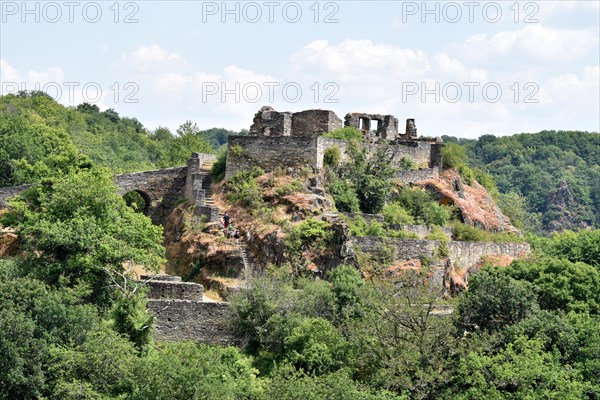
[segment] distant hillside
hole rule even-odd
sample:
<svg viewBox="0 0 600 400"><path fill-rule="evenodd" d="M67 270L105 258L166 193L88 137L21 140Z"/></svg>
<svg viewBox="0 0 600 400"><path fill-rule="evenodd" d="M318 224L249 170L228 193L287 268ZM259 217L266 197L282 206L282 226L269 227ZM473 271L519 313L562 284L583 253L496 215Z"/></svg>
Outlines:
<svg viewBox="0 0 600 400"><path fill-rule="evenodd" d="M67 168L71 165L87 160L116 172L129 172L184 165L192 151L205 152L214 152L225 143L229 134L243 134L218 128L202 131L192 122L186 121L173 133L163 126L149 132L137 118L122 117L112 109L101 112L97 106L85 103L75 107L64 107L42 92L21 93L15 95L0 96L0 187L30 182L37 180L53 170Z"/></svg>
<svg viewBox="0 0 600 400"><path fill-rule="evenodd" d="M445 143L458 143L466 149L471 167L482 169L492 175L501 193L513 193L524 197L530 212L530 220L537 221L541 230L546 233L558 230L587 228L600 226L600 134L575 131L543 131L535 134L521 134L505 137L496 137L492 135L485 135L476 140L460 139L452 137L444 137Z"/></svg>

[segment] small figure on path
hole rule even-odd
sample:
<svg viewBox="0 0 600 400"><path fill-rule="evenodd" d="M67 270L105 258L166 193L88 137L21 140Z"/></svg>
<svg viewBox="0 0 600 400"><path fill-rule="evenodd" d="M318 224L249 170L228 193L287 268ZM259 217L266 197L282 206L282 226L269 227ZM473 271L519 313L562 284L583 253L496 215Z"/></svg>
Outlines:
<svg viewBox="0 0 600 400"><path fill-rule="evenodd" d="M229 227L230 223L230 217L227 212L225 212L223 218L223 225L226 230Z"/></svg>

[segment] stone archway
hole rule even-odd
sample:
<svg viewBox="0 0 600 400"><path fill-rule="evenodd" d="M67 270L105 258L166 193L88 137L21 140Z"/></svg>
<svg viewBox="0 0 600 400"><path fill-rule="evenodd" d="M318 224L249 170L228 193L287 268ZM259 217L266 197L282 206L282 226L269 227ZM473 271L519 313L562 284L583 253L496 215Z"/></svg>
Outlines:
<svg viewBox="0 0 600 400"><path fill-rule="evenodd" d="M149 195L145 192L141 190L131 190L123 195L123 198L127 204L135 210L141 212L148 217L151 204L151 199Z"/></svg>

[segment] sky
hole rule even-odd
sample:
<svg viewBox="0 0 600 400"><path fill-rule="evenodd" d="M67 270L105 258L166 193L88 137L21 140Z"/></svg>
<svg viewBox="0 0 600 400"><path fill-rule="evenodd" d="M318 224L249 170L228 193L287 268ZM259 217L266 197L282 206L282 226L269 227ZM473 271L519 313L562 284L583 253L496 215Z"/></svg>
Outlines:
<svg viewBox="0 0 600 400"><path fill-rule="evenodd" d="M473 138L486 134L503 135L544 130L569 130L600 131L600 1L226 1L1 1L0 6L0 94L7 94L22 90L43 90L64 105L76 105L85 101L116 110L122 116L135 117L151 131L162 125L173 131L188 119L203 129L222 127L233 130L248 129L256 112L266 104L280 111L331 109L342 119L349 111L396 115L403 133L406 119L415 118L419 135Z"/></svg>

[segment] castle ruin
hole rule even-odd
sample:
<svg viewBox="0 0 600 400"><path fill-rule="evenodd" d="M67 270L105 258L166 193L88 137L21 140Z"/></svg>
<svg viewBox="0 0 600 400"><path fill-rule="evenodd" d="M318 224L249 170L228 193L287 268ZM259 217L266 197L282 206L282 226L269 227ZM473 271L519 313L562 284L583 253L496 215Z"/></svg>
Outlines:
<svg viewBox="0 0 600 400"><path fill-rule="evenodd" d="M393 162L399 169L397 179L403 182L413 182L421 180L437 178L442 167L441 150L442 143L438 140L418 140L415 119L407 119L405 133L398 132L398 119L392 115L373 114L353 112L346 115L343 122L333 111L320 109L297 112L279 112L266 105L255 114L248 136L229 136L226 177L230 177L239 172L258 166L267 171L271 171L277 167L295 169L307 167L317 170L322 168L325 151L331 147L339 147L343 162L347 157L348 141L326 138L324 134L345 127L353 127L363 133L364 139L362 145L364 151L371 153L384 144L388 145ZM418 167L412 170L401 170L401 161L406 158L413 161Z"/></svg>

